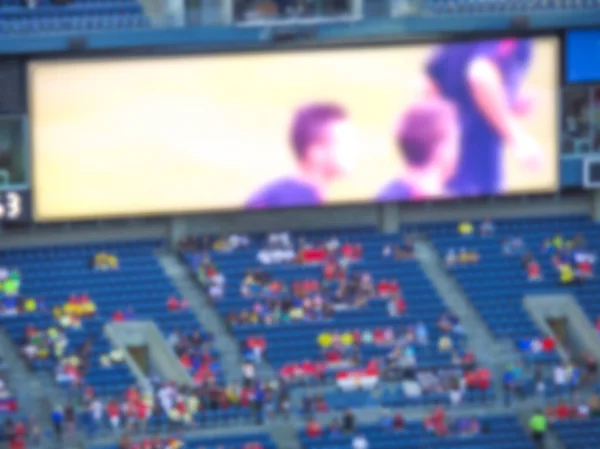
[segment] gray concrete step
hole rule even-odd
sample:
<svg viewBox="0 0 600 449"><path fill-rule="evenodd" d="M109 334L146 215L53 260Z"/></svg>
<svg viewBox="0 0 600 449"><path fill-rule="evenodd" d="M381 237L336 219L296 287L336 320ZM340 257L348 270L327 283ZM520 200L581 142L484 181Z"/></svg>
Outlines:
<svg viewBox="0 0 600 449"><path fill-rule="evenodd" d="M241 371L242 357L238 342L227 327L219 314L212 305L209 299L197 282L188 268L177 256L171 253L162 253L158 255L158 259L165 272L170 278L179 291L181 295L187 299L198 320L204 329L213 335L215 347L220 352L223 370L228 381L239 381L242 377ZM268 363L262 363L257 369L257 373L261 379L267 380L276 378L276 373Z"/></svg>

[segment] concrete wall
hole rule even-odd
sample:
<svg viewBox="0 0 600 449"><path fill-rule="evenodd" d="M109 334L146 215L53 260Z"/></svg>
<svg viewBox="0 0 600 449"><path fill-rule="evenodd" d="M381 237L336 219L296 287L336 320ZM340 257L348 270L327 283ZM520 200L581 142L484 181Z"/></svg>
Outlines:
<svg viewBox="0 0 600 449"><path fill-rule="evenodd" d="M5 229L0 235L0 249L7 248L112 240L125 240L147 238L163 238L172 242L191 234L217 234L235 232L246 232L288 229L294 230L363 227L377 227L386 232L396 232L400 226L424 222L484 218L548 216L570 214L592 214L595 209L600 217L600 196L594 196L590 192L567 196L502 198L486 200L461 200L444 203L370 205L317 209L305 209L223 214L208 214L170 219L132 220L72 224L68 225L31 225L25 228Z"/></svg>

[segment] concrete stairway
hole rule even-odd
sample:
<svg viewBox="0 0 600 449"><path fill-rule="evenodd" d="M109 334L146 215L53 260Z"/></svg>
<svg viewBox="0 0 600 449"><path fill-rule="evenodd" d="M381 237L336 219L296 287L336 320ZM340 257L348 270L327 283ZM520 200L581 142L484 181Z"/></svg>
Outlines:
<svg viewBox="0 0 600 449"><path fill-rule="evenodd" d="M502 387L500 374L506 365L520 360L519 355L510 341L496 340L489 329L476 310L462 288L448 272L441 257L431 242L419 236L415 242L415 254L420 263L423 270L448 308L460 321L467 333L470 348L481 363L491 368L496 374L494 385L497 400L502 397Z"/></svg>
<svg viewBox="0 0 600 449"><path fill-rule="evenodd" d="M42 437L41 448L54 447L55 443L51 438L46 438L43 436L51 433L51 415L53 407L66 404L67 400L64 394L55 384L50 374L42 372L34 373L28 369L20 355L18 348L12 341L4 329L0 326L0 353L6 365L7 380L10 388L16 396L19 404L19 416L33 418L42 429ZM62 445L67 445L75 441L64 441Z"/></svg>
<svg viewBox="0 0 600 449"><path fill-rule="evenodd" d="M181 295L187 299L203 328L214 336L215 347L221 355L222 365L227 381L240 381L242 377L241 371L242 359L238 342L226 327L224 322L196 281L188 267L175 255L171 253L162 253L157 256L165 272L169 276ZM276 373L270 365L265 362L258 367L257 374L262 380L276 379Z"/></svg>

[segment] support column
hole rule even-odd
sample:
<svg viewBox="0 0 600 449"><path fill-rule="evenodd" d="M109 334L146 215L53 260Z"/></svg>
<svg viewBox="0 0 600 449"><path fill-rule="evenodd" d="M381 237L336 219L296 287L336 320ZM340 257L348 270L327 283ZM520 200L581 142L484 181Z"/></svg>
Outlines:
<svg viewBox="0 0 600 449"><path fill-rule="evenodd" d="M399 229L401 223L400 216L400 206L397 204L383 204L379 206L379 220L378 227L381 232L390 234L397 233Z"/></svg>

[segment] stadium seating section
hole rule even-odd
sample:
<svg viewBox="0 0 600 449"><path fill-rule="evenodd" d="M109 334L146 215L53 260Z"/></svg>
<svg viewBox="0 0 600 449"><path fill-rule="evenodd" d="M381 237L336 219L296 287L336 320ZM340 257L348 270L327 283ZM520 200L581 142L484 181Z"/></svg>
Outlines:
<svg viewBox="0 0 600 449"><path fill-rule="evenodd" d="M252 443L257 445L263 449L276 449L276 446L268 435L264 433L256 433L254 434L245 434L225 436L208 438L204 437L200 438L187 438L184 440L187 447L195 448L214 449L224 448L231 449L242 449ZM94 449L116 449L116 446L110 445L105 446L95 446Z"/></svg>
<svg viewBox="0 0 600 449"><path fill-rule="evenodd" d="M369 442L369 449L391 449L400 447L408 449L424 448L439 449L443 448L500 449L533 449L533 444L527 437L517 421L514 417L490 417L482 420L481 425L485 430L481 435L469 438L453 437L439 438L426 431L421 423L414 422L408 423L405 430L401 432L383 431L379 425L365 426L358 429L357 433L363 434ZM352 436L311 438L302 433L301 442L306 449L343 449L351 447Z"/></svg>
<svg viewBox="0 0 600 449"><path fill-rule="evenodd" d="M600 423L598 418L583 420L570 419L570 420L559 421L553 424L553 427L556 431L564 444L566 449L591 449L596 448L600 439Z"/></svg>
<svg viewBox="0 0 600 449"><path fill-rule="evenodd" d="M600 304L595 299L595 293L600 285L597 277L588 280L580 285L574 286L561 286L549 255L542 251L544 241L558 234L566 240L570 240L580 233L584 236L589 250L597 254L600 247L598 226L587 217L570 216L553 218L502 220L496 222L497 231L494 236L481 237L476 234L471 237L458 236L456 223L435 224L422 227L432 240L443 257L451 248L457 250L464 248L478 251L482 260L475 266L458 266L450 269L491 330L498 338L508 338L517 344L521 340L539 336L539 332L523 307L522 298L527 294L569 292L574 294L593 323L600 314ZM536 282L528 281L519 255L507 256L502 254L502 243L506 238L522 238L526 248L540 263L544 277L542 281ZM535 356L537 361L556 361L556 353L542 354Z"/></svg>
<svg viewBox="0 0 600 449"><path fill-rule="evenodd" d="M149 25L143 13L141 5L135 0L76 0L64 5L58 5L49 0L39 0L34 8L28 8L25 1L17 0L0 0L0 34L9 34L81 31L90 31L108 29L129 29L142 28Z"/></svg>
<svg viewBox="0 0 600 449"><path fill-rule="evenodd" d="M3 318L4 325L15 343L22 345L26 328L30 323L38 329L47 329L55 324L50 310L57 305L63 305L72 293L86 293L98 304L98 314L92 318L84 319L82 330L68 330L69 345L65 355L77 352L82 344L89 338L94 340L90 369L84 381L93 387L98 395L121 395L134 381L128 369L124 364L104 368L99 365L99 358L110 350L109 342L103 336L103 327L115 311L130 307L134 309L136 318L154 320L166 335L177 328L187 333L200 328L194 316L188 311L165 314L165 303L168 296L177 292L154 257L154 251L160 244L159 240L121 243L107 243L100 245L68 246L51 248L14 250L3 252L0 258L0 266L18 267L23 277L22 294L27 297L44 298L48 311ZM98 251L116 252L120 260L120 270L112 272L100 272L92 269L92 259ZM44 370L54 369L55 361L51 358L35 362L35 367Z"/></svg>
<svg viewBox="0 0 600 449"><path fill-rule="evenodd" d="M15 343L21 347L28 325L43 329L53 326L52 307L63 304L72 293L86 293L97 303L98 313L84 320L82 328L67 331L69 342L67 354L74 352L89 338L93 338L93 355L84 382L103 396L121 396L134 380L126 365L99 366L100 356L110 351L110 344L103 336L103 327L117 309L133 308L136 318L154 320L166 336L177 328L188 333L201 327L190 310L166 313L166 298L178 293L156 259L155 252L164 242L157 240L136 241L12 250L0 253L0 267L17 267L22 275L22 295L44 299L48 310L3 317L3 325ZM499 220L495 222L496 232L489 236L480 236L477 231L471 236L458 235L456 223L427 224L402 230L408 234L415 230L428 235L442 257L450 248L476 250L482 259L476 265L448 267L496 337L509 339L517 344L520 340L539 336L539 332L522 307L522 297L529 293L573 292L592 322L600 315L600 303L595 300L600 281L595 277L577 286L560 285L548 254L543 249L543 242L559 234L568 241L581 233L590 252L600 252L599 228L588 217L568 216L553 219ZM437 325L439 317L449 312L415 259L391 259L382 252L385 246L402 242L402 234L386 235L370 229L356 229L335 232L340 242L361 245L362 257L349 265L349 273L370 273L375 284L384 278L399 281L408 310L399 316L391 316L383 298L370 299L364 307L338 310L328 319L271 324L233 324L231 330L241 347L252 336L263 336L267 342L266 358L276 371L288 364L323 358L317 337L324 331L336 332L408 327L423 321L429 330L430 346L415 346L418 371L452 367L451 354L439 352L435 343L440 335ZM229 315L252 307L256 300L243 297L240 288L248 271L257 269L288 285L300 280L322 278L323 265L286 263L259 266L256 255L265 245L265 236L251 237L249 246L230 252L209 251L212 261L226 279L224 298L214 302L224 321ZM375 426L362 427L358 430L366 435L372 449L391 449L401 443L402 447L459 447L503 449L528 449L532 446L514 417L489 417L482 421L483 433L468 440L448 438L441 440L429 435L420 423L409 423L406 431L400 434L385 432ZM417 399L406 396L401 384L387 380L376 390L343 392L329 389L323 394L331 410L379 405L387 407L448 403L448 394L425 395ZM542 264L543 280L533 283L527 280L519 256L502 254L503 241L516 237L521 238L527 248ZM559 422L555 427L569 448L591 448L596 437L592 420L573 423ZM218 410L201 415L199 425L248 422L252 416L249 411ZM350 436L309 438L301 432L300 437L305 449L340 449L348 447ZM113 271L95 271L90 263L99 250L119 255L120 269ZM226 448L233 448L257 439L265 449L274 449L274 444L265 435L232 437ZM363 361L384 358L391 348L365 344L362 349ZM292 237L321 244L333 236L331 231L301 233ZM34 369L51 374L57 363L50 357L34 362ZM161 426L167 422L166 415L153 416L150 423ZM555 352L535 360L551 363L558 360ZM217 439L192 442L207 447L217 446ZM184 252L183 257L193 267L197 254ZM479 401L479 396L470 391L464 400ZM326 382L334 378L333 373L327 373Z"/></svg>
<svg viewBox="0 0 600 449"><path fill-rule="evenodd" d="M364 307L338 311L331 319L270 325L260 324L233 324L232 330L242 348L249 337L260 336L265 338L267 347L266 358L277 372L287 364L323 360L323 353L317 342L318 336L325 331L334 332L374 330L388 327L396 330L415 326L419 322L425 323L429 333L430 345L415 347L418 370L452 369L451 352L438 352L437 343L440 333L436 326L440 317L448 311L416 260L397 260L383 255L383 247L399 243L399 235L387 235L368 229L338 232L327 231L303 233L296 235L314 244L321 244L335 234L342 243L359 244L363 247L363 259L351 264L348 277L355 273L370 273L376 286L381 279L399 281L407 306L407 312L401 316L390 316L385 300L374 298ZM249 247L229 253L211 251L211 260L227 280L224 298L214 303L225 321L230 314L250 309L255 301L241 296L240 287L245 276L251 270L257 268L289 286L296 281L322 278L322 264L277 264L260 267L257 261L257 254L265 245L265 238L261 236L252 239ZM367 406L375 404L390 406L449 403L448 393L440 393L414 397L406 396L401 385L394 382L387 382L375 392L361 391L325 394L325 400L330 408L338 409ZM381 360L391 351L391 346L363 345L361 351L363 363L376 359ZM481 393L467 391L463 401L481 401ZM183 255L193 269L196 258L193 253L188 252ZM465 340L457 337L457 352L465 348ZM333 381L334 369L326 374L326 381Z"/></svg>

